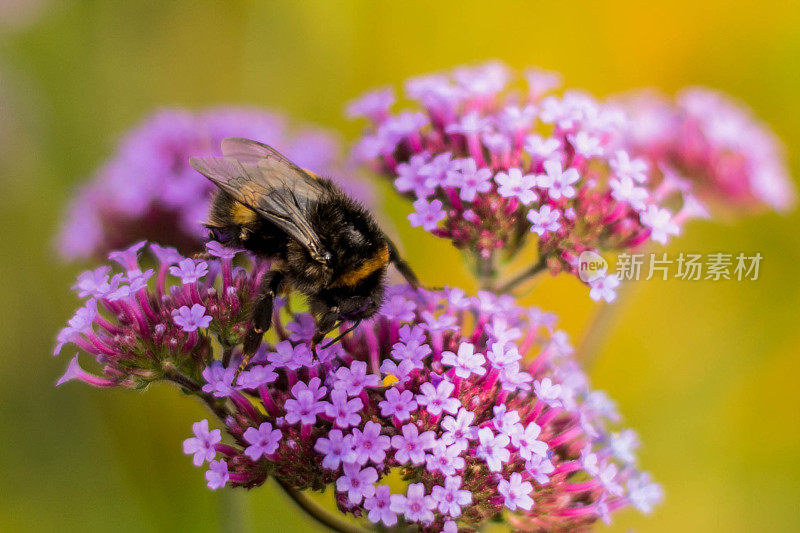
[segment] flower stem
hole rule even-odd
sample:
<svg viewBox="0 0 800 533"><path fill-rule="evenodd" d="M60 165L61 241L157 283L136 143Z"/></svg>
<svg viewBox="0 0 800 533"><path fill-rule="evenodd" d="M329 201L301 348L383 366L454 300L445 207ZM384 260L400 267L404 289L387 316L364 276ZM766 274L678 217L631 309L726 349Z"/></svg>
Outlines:
<svg viewBox="0 0 800 533"><path fill-rule="evenodd" d="M540 257L538 261L528 269L519 274L496 289L495 292L501 293L507 293L509 292L521 284L531 279L546 269L547 265L547 256L545 255Z"/></svg>
<svg viewBox="0 0 800 533"><path fill-rule="evenodd" d="M480 289L485 290L494 291L495 289L494 285L497 272L496 270L495 257L495 253L491 253L488 257L479 256L477 260L476 271L476 275Z"/></svg>
<svg viewBox="0 0 800 533"><path fill-rule="evenodd" d="M333 531L344 533L364 533L366 530L349 523L328 512L301 492L295 489L279 478L274 478L279 485L294 502L309 515L322 525Z"/></svg>
<svg viewBox="0 0 800 533"><path fill-rule="evenodd" d="M576 358L588 372L596 362L602 347L606 345L605 341L609 334L630 292L630 283L623 283L617 290L617 300L611 305L603 305L594 315L576 353Z"/></svg>

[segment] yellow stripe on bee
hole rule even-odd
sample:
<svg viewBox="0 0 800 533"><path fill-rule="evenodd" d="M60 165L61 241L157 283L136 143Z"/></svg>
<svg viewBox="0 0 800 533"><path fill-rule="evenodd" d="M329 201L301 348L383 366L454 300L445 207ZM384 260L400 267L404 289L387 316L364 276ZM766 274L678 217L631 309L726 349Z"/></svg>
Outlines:
<svg viewBox="0 0 800 533"><path fill-rule="evenodd" d="M255 211L254 211L243 204L239 202L234 202L233 206L231 209L231 218L234 223L238 225L247 225L253 223L257 218Z"/></svg>
<svg viewBox="0 0 800 533"><path fill-rule="evenodd" d="M376 254L364 261L362 265L356 269L343 273L331 286L335 287L346 286L353 286L377 270L386 266L389 260L389 253L388 246L384 245Z"/></svg>

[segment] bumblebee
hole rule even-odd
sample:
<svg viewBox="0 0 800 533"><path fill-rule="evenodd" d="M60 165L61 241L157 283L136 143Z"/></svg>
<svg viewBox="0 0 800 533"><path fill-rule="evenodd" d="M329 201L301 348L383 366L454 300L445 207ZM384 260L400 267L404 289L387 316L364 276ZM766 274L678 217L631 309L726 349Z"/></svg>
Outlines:
<svg viewBox="0 0 800 533"><path fill-rule="evenodd" d="M261 342L263 335L271 326L274 297L283 290L293 288L306 296L318 327L311 345L316 346L328 333L348 322L355 324L332 342L337 341L361 321L374 315L381 306L385 288L385 276L389 263L393 263L397 269L413 287L419 286L417 278L407 263L400 256L395 246L379 227L370 213L329 180L300 168L270 146L242 138L226 138L221 145L223 157L190 157L190 165L219 187L210 208L208 227L213 237L225 245L247 249L257 255L274 261L273 266L263 278L251 314L251 329L246 333L243 347L244 359L237 372L245 367Z"/></svg>

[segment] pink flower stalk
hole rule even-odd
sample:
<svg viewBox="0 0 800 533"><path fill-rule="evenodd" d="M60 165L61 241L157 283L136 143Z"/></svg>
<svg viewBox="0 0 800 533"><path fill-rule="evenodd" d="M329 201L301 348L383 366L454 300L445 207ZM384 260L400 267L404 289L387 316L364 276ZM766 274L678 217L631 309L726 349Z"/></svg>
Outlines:
<svg viewBox="0 0 800 533"><path fill-rule="evenodd" d="M554 317L537 309L518 307L510 297L483 292L472 298L458 290L432 291L390 286L383 310L335 344L311 349L307 313L290 313L280 301L275 309L274 326L246 370L233 382L254 291L269 266L263 262L239 261L213 243L208 249L220 257L207 261L188 260L174 251L150 244L156 263L140 258L141 244L112 256L120 268L103 267L80 275L76 289L87 302L59 335L57 353L66 342L95 357L101 371L98 377L82 370L74 359L64 377L99 386L143 387L156 380L169 380L204 401L220 419L216 430L203 419L182 446L196 465L208 464L206 478L209 488L260 486L271 475L292 489L321 491L334 486L338 508L367 522L391 526L402 520L425 531L476 529L491 519L504 518L516 528L528 530L578 530L629 504L647 513L661 497L661 489L635 466L636 434L617 428L614 406L601 392L593 391L573 358L564 333L554 329ZM409 486L393 493L386 476L396 472Z"/></svg>
<svg viewBox="0 0 800 533"><path fill-rule="evenodd" d="M69 208L57 243L61 255L68 259L96 257L146 238L175 246L187 253L201 250L206 231L200 223L205 220L214 186L190 167L187 160L191 156L220 156L219 147L222 139L231 136L240 136L272 144L300 165L317 173L341 176L336 164L339 147L335 136L331 133L311 128L297 129L289 136L284 118L277 114L254 108L214 108L202 112L174 109L161 110L150 116L122 138L114 154L89 183L82 187ZM340 184L360 200L369 200L370 188L361 181L346 181Z"/></svg>
<svg viewBox="0 0 800 533"><path fill-rule="evenodd" d="M409 221L492 264L497 251L510 256L518 251L532 232L537 235L539 261L554 273L565 271L577 274L577 256L586 251L628 250L652 239L665 243L667 236L676 235L689 214L684 206L698 204L686 190L655 189L650 178L650 165L619 147L627 126L622 113L582 92L568 91L559 95L550 93L559 83L554 75L537 71L527 72L528 90L524 92L506 89L512 77L510 70L496 62L408 80L405 93L422 109L389 113L393 101L384 90L361 98L365 103L381 102L381 110L361 113L370 122L354 152L356 159L393 180L397 190L416 201ZM654 227L643 213L655 208L666 217L668 228ZM681 212L670 211L676 204Z"/></svg>
<svg viewBox="0 0 800 533"><path fill-rule="evenodd" d="M614 101L629 115L630 125L625 143L631 152L648 160L656 173L655 180L664 182L666 187L682 187L691 183L697 194L728 210L770 208L783 213L790 210L796 202L796 191L791 179L782 145L767 125L758 120L744 104L720 92L702 88L690 88L679 92L674 101L653 92L640 92L622 96Z"/></svg>

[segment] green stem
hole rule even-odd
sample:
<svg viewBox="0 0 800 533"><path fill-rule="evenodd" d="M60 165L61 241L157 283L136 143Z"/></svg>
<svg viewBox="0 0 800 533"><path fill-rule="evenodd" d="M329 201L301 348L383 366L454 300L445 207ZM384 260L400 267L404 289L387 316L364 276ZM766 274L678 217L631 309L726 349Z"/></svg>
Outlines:
<svg viewBox="0 0 800 533"><path fill-rule="evenodd" d="M275 478L276 482L297 505L320 524L333 531L341 533L365 533L366 530L353 525L328 512L303 493L293 488L287 483L279 478Z"/></svg>
<svg viewBox="0 0 800 533"><path fill-rule="evenodd" d="M576 357L586 371L588 372L596 362L610 332L623 307L623 303L631 292L630 283L622 283L617 291L617 299L611 304L605 304L594 314L577 352Z"/></svg>
<svg viewBox="0 0 800 533"><path fill-rule="evenodd" d="M528 269L519 274L496 289L496 292L501 293L507 293L509 292L521 284L531 279L546 269L547 265L547 255L540 257L538 261Z"/></svg>
<svg viewBox="0 0 800 533"><path fill-rule="evenodd" d="M497 275L494 252L487 257L478 256L476 268L476 275L478 280L479 288L482 290L494 291L495 280Z"/></svg>

